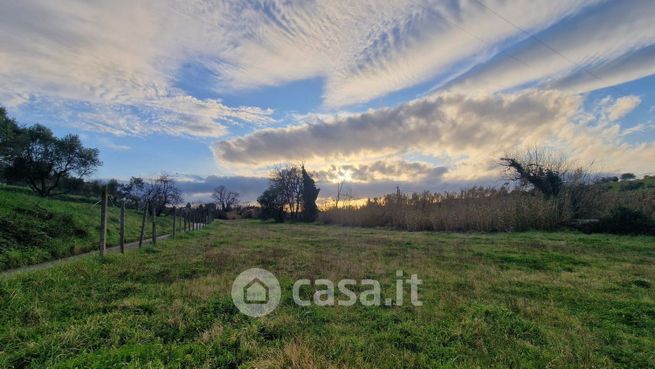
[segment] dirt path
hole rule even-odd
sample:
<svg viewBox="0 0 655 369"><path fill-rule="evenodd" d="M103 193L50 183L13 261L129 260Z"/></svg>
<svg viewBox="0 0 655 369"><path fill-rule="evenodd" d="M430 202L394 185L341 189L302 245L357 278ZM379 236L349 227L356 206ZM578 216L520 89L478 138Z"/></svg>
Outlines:
<svg viewBox="0 0 655 369"><path fill-rule="evenodd" d="M95 250L84 253L41 263L7 270L0 273L0 277L9 277L24 272L45 269L49 268L53 266L73 260L93 255L98 255L98 250ZM133 249L138 248L139 241L125 243L125 249L127 251ZM106 247L106 253L113 253L120 252L120 246ZM157 240L163 240L169 238L170 234L158 236ZM149 239L144 240L144 244L148 244L152 242L150 237Z"/></svg>
<svg viewBox="0 0 655 369"><path fill-rule="evenodd" d="M54 260L49 261L38 264L21 267L0 272L0 277L10 277L20 273L37 270L46 269L62 263L69 262L69 261L85 257L98 254L97 248L96 250L76 255ZM127 251L138 248L139 241L125 243L125 250ZM120 252L120 246L106 247L106 253L113 253ZM167 234L157 237L157 240L163 240L167 239L172 235ZM152 238L144 239L144 244L148 244L152 242ZM201 228L205 225L199 224L200 228Z"/></svg>

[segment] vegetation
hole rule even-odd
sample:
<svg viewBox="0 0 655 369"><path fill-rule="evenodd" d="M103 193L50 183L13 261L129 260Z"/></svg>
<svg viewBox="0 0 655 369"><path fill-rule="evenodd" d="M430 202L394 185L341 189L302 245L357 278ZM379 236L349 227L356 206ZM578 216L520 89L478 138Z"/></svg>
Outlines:
<svg viewBox="0 0 655 369"><path fill-rule="evenodd" d="M537 230L558 230L568 227L576 218L591 219L606 219L612 221L610 215L622 206L644 215L648 219L655 219L655 189L632 191L613 191L594 185L581 191L584 196L568 191L563 192L557 197L548 199L544 197L520 190L510 190L506 187L496 188L487 188L475 187L458 192L446 193L433 193L429 192L408 194L398 192L379 198L370 199L362 207L350 207L330 208L321 212L319 220L325 223L358 226L380 227L384 226L413 231L427 230L446 231L514 231ZM592 228L595 232L611 232L613 228ZM651 227L648 232L653 233Z"/></svg>
<svg viewBox="0 0 655 369"><path fill-rule="evenodd" d="M504 231L553 230L574 226L588 232L599 232L623 234L655 234L655 181L651 178L636 180L624 174L620 183L616 177L594 178L582 168L574 168L562 158L550 152L534 149L526 152L502 158L500 165L504 167L508 179L517 185L512 189L507 185L499 188L475 187L458 192L436 193L429 192L405 194L398 189L396 193L368 200L362 207L331 207L321 213L320 219L323 223L362 226L385 226L414 231L423 230L452 231Z"/></svg>
<svg viewBox="0 0 655 369"><path fill-rule="evenodd" d="M294 220L300 220L308 222L314 222L318 215L318 209L316 202L320 189L316 188L314 180L309 173L305 170L304 165L298 166L294 165L275 170L271 175L269 186L257 200L261 208L260 217L264 220L274 218L277 222L281 222L288 218Z"/></svg>
<svg viewBox="0 0 655 369"><path fill-rule="evenodd" d="M92 173L101 163L98 157L99 153L98 149L85 148L77 135L68 135L62 138L57 138L50 129L39 124L29 127L21 127L13 120L7 117L5 109L0 107L0 152L2 167L2 177L12 183L25 183L39 196L45 197L57 194L55 190L59 189L67 182L76 182Z"/></svg>
<svg viewBox="0 0 655 369"><path fill-rule="evenodd" d="M317 219L319 212L316 202L316 200L319 194L320 190L315 186L315 182L305 169L303 165L301 168L302 178L302 217L303 221L308 222L313 222Z"/></svg>
<svg viewBox="0 0 655 369"><path fill-rule="evenodd" d="M478 234L431 233L244 221L215 223L202 230L125 255L109 255L104 263L93 256L48 269L0 279L0 365L4 368L204 368L536 368L652 368L655 363L655 241L654 237L545 232ZM398 269L423 279L418 293L424 306L380 307L342 307L296 306L290 295L292 282L299 278L375 278L381 281L383 294L392 291ZM267 268L282 282L282 304L271 314L257 319L241 315L230 300L231 283L241 271L256 266Z"/></svg>
<svg viewBox="0 0 655 369"><path fill-rule="evenodd" d="M77 254L96 249L98 244L100 212L100 207L96 203L98 199L70 196L57 199L34 196L26 187L0 186L0 270L13 268ZM126 213L126 237L128 241L138 240L141 222L141 214L129 209ZM119 240L119 208L115 206L109 208L108 219L108 245L116 245ZM171 232L172 224L170 217L165 216L158 219L158 229L162 234ZM146 227L146 231L149 235L152 227Z"/></svg>
<svg viewBox="0 0 655 369"><path fill-rule="evenodd" d="M239 205L239 193L232 191L228 190L225 186L221 185L214 189L212 194L212 198L216 201L217 209L223 212L227 212L231 211Z"/></svg>

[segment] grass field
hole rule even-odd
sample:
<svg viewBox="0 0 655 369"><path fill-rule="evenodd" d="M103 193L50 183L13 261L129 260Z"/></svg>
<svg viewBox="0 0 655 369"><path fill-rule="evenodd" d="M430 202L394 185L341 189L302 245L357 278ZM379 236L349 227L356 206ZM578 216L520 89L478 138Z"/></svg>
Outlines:
<svg viewBox="0 0 655 369"><path fill-rule="evenodd" d="M67 196L60 199L46 199L35 196L28 188L8 186L0 186L0 270L18 267L81 253L97 248L99 236L100 206L93 204L99 200L72 196ZM119 207L110 207L108 215L108 245L116 245L119 241ZM126 238L130 241L138 240L142 215L128 209L126 213ZM158 218L159 232L168 233L172 230L172 221L167 217ZM146 229L149 235L152 227L148 226Z"/></svg>
<svg viewBox="0 0 655 369"><path fill-rule="evenodd" d="M258 221L216 222L204 229L127 255L112 255L103 263L93 256L50 269L0 279L0 367L110 368L464 368L655 368L655 238L561 233L510 233L484 234L412 233L395 231L312 225L262 223ZM380 307L343 307L295 306L290 294L292 282L299 278L357 279L374 278L381 281L383 294L394 282L396 269L417 274L424 282L418 292L424 306ZM272 271L282 283L283 298L275 312L259 319L239 314L230 297L231 282L241 271L256 266Z"/></svg>

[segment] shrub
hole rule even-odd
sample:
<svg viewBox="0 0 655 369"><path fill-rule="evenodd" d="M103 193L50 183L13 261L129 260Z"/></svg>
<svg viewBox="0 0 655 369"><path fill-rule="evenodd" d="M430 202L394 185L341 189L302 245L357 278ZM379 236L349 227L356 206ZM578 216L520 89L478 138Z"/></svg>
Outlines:
<svg viewBox="0 0 655 369"><path fill-rule="evenodd" d="M606 233L621 234L655 234L655 223L653 219L640 210L636 210L621 206L612 210L609 216L602 218L598 223L591 225L589 231Z"/></svg>

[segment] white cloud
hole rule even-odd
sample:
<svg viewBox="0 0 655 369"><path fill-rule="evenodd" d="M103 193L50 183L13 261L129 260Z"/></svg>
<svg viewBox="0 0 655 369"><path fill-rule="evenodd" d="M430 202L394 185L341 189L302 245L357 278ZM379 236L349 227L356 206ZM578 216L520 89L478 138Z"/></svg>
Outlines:
<svg viewBox="0 0 655 369"><path fill-rule="evenodd" d="M260 131L214 144L217 161L247 173L261 173L277 162L304 160L325 173L346 168L356 176L383 181L418 176L417 170L437 170L440 178L454 180L482 178L493 172L493 159L503 152L525 145L542 143L559 146L582 160L605 158L605 168L623 168L638 172L645 166L643 158L654 157L653 143L630 144L623 141L627 131L615 123L639 105L638 96L605 99L600 110L583 112L581 93L655 74L655 2L648 0L614 1L556 0L483 0L493 12L476 1L404 0L382 2L370 0L354 1L201 1L63 0L59 1L27 0L2 3L0 14L0 103L13 108L21 107L87 130L140 136L157 133L206 137L224 136L230 126L247 122ZM206 83L218 93L271 86L309 78L324 79L323 102L329 109L360 103L427 81L451 82L450 90L389 108L336 115L308 114L301 124L281 129L260 128L273 122L273 111L265 107L229 106L219 99L196 99L178 86L180 69L188 63L209 70ZM532 83L545 89L493 94ZM529 38L501 16L545 41L549 47Z"/></svg>
<svg viewBox="0 0 655 369"><path fill-rule="evenodd" d="M494 91L502 90L532 82L540 83L552 88L565 89L571 92L584 92L625 82L655 73L655 53L652 46L655 42L655 28L651 26L655 20L655 2L647 0L605 2L576 16L566 20L537 36L542 42L530 38L519 44L512 50L506 50L497 58L466 75L450 87L457 91L483 90ZM515 20L522 17L506 17Z"/></svg>
<svg viewBox="0 0 655 369"><path fill-rule="evenodd" d="M131 147L127 145L118 144L106 138L100 138L99 141L103 147L110 149L110 150L122 152L131 150Z"/></svg>
<svg viewBox="0 0 655 369"><path fill-rule="evenodd" d="M203 123L198 135L224 133L226 128L206 129L205 124L210 120L219 125L232 124L237 120L262 124L270 121L270 111L251 107L228 107L218 100L196 100L174 86L180 68L187 63L202 66L214 74L207 83L219 91L254 88L321 76L325 80L324 103L331 107L361 103L439 76L448 79L479 63L485 62L492 54L526 38L524 34L475 1L403 0L389 2L367 1L324 1L314 2L277 0L246 2L234 0L210 2L200 0L180 2L170 0L154 1L103 0L90 3L79 0L46 1L26 0L4 4L0 16L0 30L5 37L0 45L0 98L3 103L14 107L36 97L110 105L113 109L144 106L164 116L156 120L172 122L162 132L175 131L175 118L181 115ZM539 32L570 17L574 28L548 33L547 42L560 49L577 62L606 70L617 69L605 79L614 83L652 72L652 65L640 59L624 62L641 63L642 68L619 69L611 64L630 55L626 52L653 44L653 2L636 0L628 2L525 0L520 1L484 0L487 6L530 32ZM532 41L529 46L510 53L530 66L526 70L508 57L482 68L466 80L476 88L491 85L495 88L509 87L526 81L568 75L576 68ZM565 88L590 83L583 78L575 80L573 73ZM585 13L597 3L603 3L600 11ZM195 134L192 127L184 134Z"/></svg>
<svg viewBox="0 0 655 369"><path fill-rule="evenodd" d="M341 119L278 129L265 129L244 137L218 142L213 147L219 164L245 168L250 171L287 161L302 160L315 168L362 168L371 176L370 168L378 161L417 154L448 162L447 171L443 173L445 180L472 180L498 174L494 163L502 154L532 145L548 146L565 152L574 159L587 163L594 162L605 170L629 169L638 172L647 170L643 157L655 157L655 143L629 144L623 140L620 126L598 113L588 113L583 110L582 97L554 91L533 90L509 94L480 94L475 96L447 93L441 93L392 108L379 109ZM626 99L618 99L613 105L624 106ZM397 178L402 179L404 174L395 173Z"/></svg>
<svg viewBox="0 0 655 369"><path fill-rule="evenodd" d="M641 102L641 98L637 96L624 96L617 99L609 106L608 106L606 111L608 115L609 121L615 121L622 118L634 110Z"/></svg>
<svg viewBox="0 0 655 369"><path fill-rule="evenodd" d="M395 1L391 2L365 1L293 2L273 1L237 7L245 15L239 24L246 38L234 42L235 47L221 58L226 62L213 65L223 84L230 88L248 88L314 77L323 77L326 82L324 96L326 105L334 107L359 103L426 81L448 68L461 68L481 59L501 42L517 35L517 30L496 17L477 2L426 1ZM488 1L499 11L521 21L523 26L531 30L539 30L566 16L574 13L591 2L579 1ZM463 64L465 58L474 58Z"/></svg>
<svg viewBox="0 0 655 369"><path fill-rule="evenodd" d="M226 133L225 125L246 121L257 125L270 123L272 110L255 107L229 107L217 100L195 98L174 87L176 73L181 64L201 53L200 49L189 51L191 36L200 33L200 29L193 20L183 18L171 9L173 2L135 1L120 0L87 2L76 0L65 0L54 2L28 0L3 4L0 13L0 33L4 34L0 48L0 103L15 108L27 104L35 105L46 100L50 105L42 108L63 119L71 115L82 117L81 121L63 120L70 124L117 134L139 134L158 133L216 137ZM82 112L76 113L75 105L86 105ZM73 111L55 111L56 107Z"/></svg>
<svg viewBox="0 0 655 369"><path fill-rule="evenodd" d="M629 128L625 129L622 130L622 136L628 136L633 134L636 133L646 132L646 131L655 129L655 123L650 122L652 123L640 123L636 125Z"/></svg>

